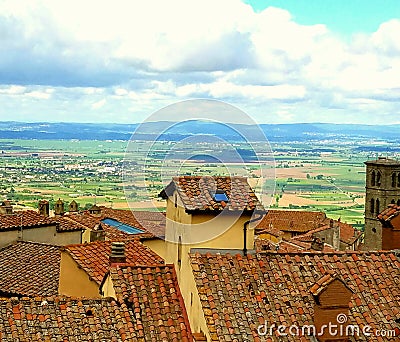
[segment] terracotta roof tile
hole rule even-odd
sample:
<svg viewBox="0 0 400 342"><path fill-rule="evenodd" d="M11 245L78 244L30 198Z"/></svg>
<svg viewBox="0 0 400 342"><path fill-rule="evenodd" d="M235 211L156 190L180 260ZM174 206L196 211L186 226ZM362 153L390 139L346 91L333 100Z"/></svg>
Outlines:
<svg viewBox="0 0 400 342"><path fill-rule="evenodd" d="M399 206L395 204L389 204L387 208L385 209L377 216L379 220L384 221L390 221L395 217L400 214L400 206Z"/></svg>
<svg viewBox="0 0 400 342"><path fill-rule="evenodd" d="M134 328L133 320L130 316L127 306L123 303L121 304L109 298L105 299L81 299L61 297L38 297L31 299L27 298L3 300L0 301L0 340L5 341L144 341L143 337L139 336Z"/></svg>
<svg viewBox="0 0 400 342"><path fill-rule="evenodd" d="M165 199L172 195L173 191L176 189L184 206L187 211L221 211L226 208L229 210L238 210L251 211L258 210L263 211L264 209L254 192L248 183L246 178L242 177L204 176L183 176L179 177L173 177L169 185L161 192L159 196ZM215 201L214 196L217 190L224 192L228 198L228 202L224 201Z"/></svg>
<svg viewBox="0 0 400 342"><path fill-rule="evenodd" d="M12 214L0 214L0 231L13 230L20 229L21 225L24 229L31 228L40 227L52 225L57 225L57 221L56 218L52 218L44 216L33 210L24 211L16 212Z"/></svg>
<svg viewBox="0 0 400 342"><path fill-rule="evenodd" d="M95 281L100 284L110 265L109 258L111 251L111 241L97 241L92 243L69 245L64 247L65 249L83 270ZM161 264L165 263L163 259L150 249L137 240L127 240L125 243L126 262L138 265Z"/></svg>
<svg viewBox="0 0 400 342"><path fill-rule="evenodd" d="M322 287L335 273L353 293L348 316L349 323L363 326L368 324L375 328L389 330L399 329L396 320L400 319L400 289L398 285L400 278L400 261L390 252L336 252L332 253L314 252L301 252L291 253L270 252L244 256L226 254L212 255L191 254L191 262L206 321L211 333L213 341L251 341L261 337L257 334L257 326L267 321L268 326L281 323L302 326L313 323L314 303L313 293L309 290L320 281ZM299 337L286 336L285 341L300 341ZM304 336L302 341L311 341L309 337ZM280 341L278 337L272 336L272 341Z"/></svg>
<svg viewBox="0 0 400 342"><path fill-rule="evenodd" d="M92 230L105 219L110 218L131 226L136 227L145 232L144 234L135 234L136 237L142 236L147 237L152 236L163 237L165 234L165 221L166 223L165 213L125 210L115 209L104 207L98 207L101 209L100 216L94 215L86 211L81 213L76 213L63 216L69 219L77 222L87 228ZM111 239L130 236L130 234L123 232L112 226L108 226L105 230L107 239Z"/></svg>
<svg viewBox="0 0 400 342"><path fill-rule="evenodd" d="M0 292L7 296L46 296L58 294L59 271L60 265L60 247L39 243L20 241L0 249Z"/></svg>
<svg viewBox="0 0 400 342"><path fill-rule="evenodd" d="M304 211L292 210L268 210L268 212L257 226L257 231L269 228L274 228L282 231L295 232L306 232L317 228L326 223L327 218L325 213L319 212Z"/></svg>
<svg viewBox="0 0 400 342"><path fill-rule="evenodd" d="M186 311L181 293L179 287L173 265L143 266L130 265L126 264L110 268L110 274L116 295L119 302L127 304L131 314L135 319L135 329L139 335L145 336L147 340L162 341L193 341Z"/></svg>

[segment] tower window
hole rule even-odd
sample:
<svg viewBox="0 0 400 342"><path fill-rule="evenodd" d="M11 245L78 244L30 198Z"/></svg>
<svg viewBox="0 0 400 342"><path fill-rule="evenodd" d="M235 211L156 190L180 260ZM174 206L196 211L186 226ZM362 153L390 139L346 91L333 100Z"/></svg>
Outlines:
<svg viewBox="0 0 400 342"><path fill-rule="evenodd" d="M400 173L398 173L397 178L397 187L400 187Z"/></svg>
<svg viewBox="0 0 400 342"><path fill-rule="evenodd" d="M391 204L395 204L395 200L393 198L391 201Z"/></svg>
<svg viewBox="0 0 400 342"><path fill-rule="evenodd" d="M380 212L380 202L378 198L376 201L376 214L379 214Z"/></svg>
<svg viewBox="0 0 400 342"><path fill-rule="evenodd" d="M397 200L397 205L400 206L400 199Z"/></svg>
<svg viewBox="0 0 400 342"><path fill-rule="evenodd" d="M371 174L371 186L375 186L375 182L376 174L374 170L373 170Z"/></svg>
<svg viewBox="0 0 400 342"><path fill-rule="evenodd" d="M375 207L375 203L374 199L371 199L370 202L370 211L372 215L374 212Z"/></svg>
<svg viewBox="0 0 400 342"><path fill-rule="evenodd" d="M392 187L396 187L396 173L392 173L392 181L391 185Z"/></svg>
<svg viewBox="0 0 400 342"><path fill-rule="evenodd" d="M379 186L381 185L381 179L382 177L381 172L378 171L377 174L376 185Z"/></svg>

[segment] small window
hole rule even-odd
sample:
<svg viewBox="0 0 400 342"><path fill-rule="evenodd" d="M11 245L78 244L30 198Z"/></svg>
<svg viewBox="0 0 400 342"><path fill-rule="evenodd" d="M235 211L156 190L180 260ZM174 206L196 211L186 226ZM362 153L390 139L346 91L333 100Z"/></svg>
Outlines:
<svg viewBox="0 0 400 342"><path fill-rule="evenodd" d="M375 171L372 171L371 176L371 186L375 186L375 181L376 175Z"/></svg>
<svg viewBox="0 0 400 342"><path fill-rule="evenodd" d="M372 232L375 233L376 233L376 228L372 228Z"/></svg>
<svg viewBox="0 0 400 342"><path fill-rule="evenodd" d="M214 195L214 200L218 202L224 201L227 202L229 200L227 195L225 191L221 190L217 190L215 194Z"/></svg>
<svg viewBox="0 0 400 342"><path fill-rule="evenodd" d="M376 214L379 214L380 212L380 202L378 198L376 201Z"/></svg>
<svg viewBox="0 0 400 342"><path fill-rule="evenodd" d="M381 172L378 171L377 175L376 184L378 186L382 185L381 184L381 179L382 177Z"/></svg>
<svg viewBox="0 0 400 342"><path fill-rule="evenodd" d="M181 268L182 254L182 241L181 236L179 236L178 241L178 261L177 259L179 269Z"/></svg>
<svg viewBox="0 0 400 342"><path fill-rule="evenodd" d="M394 173L392 173L392 180L391 185L392 187L396 187L396 174Z"/></svg>
<svg viewBox="0 0 400 342"><path fill-rule="evenodd" d="M391 204L395 204L395 200L393 198L391 201Z"/></svg>
<svg viewBox="0 0 400 342"><path fill-rule="evenodd" d="M400 173L398 173L397 178L397 187L400 187Z"/></svg>
<svg viewBox="0 0 400 342"><path fill-rule="evenodd" d="M397 200L397 205L400 206L400 199Z"/></svg>
<svg viewBox="0 0 400 342"><path fill-rule="evenodd" d="M374 199L371 199L370 202L370 211L372 215L374 212L375 207L375 203Z"/></svg>

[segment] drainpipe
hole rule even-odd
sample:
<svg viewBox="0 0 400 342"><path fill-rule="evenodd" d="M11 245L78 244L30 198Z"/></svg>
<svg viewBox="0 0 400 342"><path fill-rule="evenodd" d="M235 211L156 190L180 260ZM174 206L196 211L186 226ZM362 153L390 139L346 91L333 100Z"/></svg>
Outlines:
<svg viewBox="0 0 400 342"><path fill-rule="evenodd" d="M247 226L251 223L257 222L258 221L264 216L265 212L261 212L263 213L259 213L259 216L254 218L254 219L249 220L244 223L243 231L244 233L244 238L243 255L246 256L247 254Z"/></svg>

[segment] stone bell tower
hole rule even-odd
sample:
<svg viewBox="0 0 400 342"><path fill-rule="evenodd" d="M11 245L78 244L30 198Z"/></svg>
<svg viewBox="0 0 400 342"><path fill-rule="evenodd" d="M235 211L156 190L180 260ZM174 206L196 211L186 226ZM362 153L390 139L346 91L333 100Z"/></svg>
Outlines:
<svg viewBox="0 0 400 342"><path fill-rule="evenodd" d="M384 157L380 157L376 160L374 160L365 162L366 168L366 186L365 209L365 250L377 250L382 249L382 224L377 218L378 214L386 208L389 204L394 203L400 205L400 161Z"/></svg>

